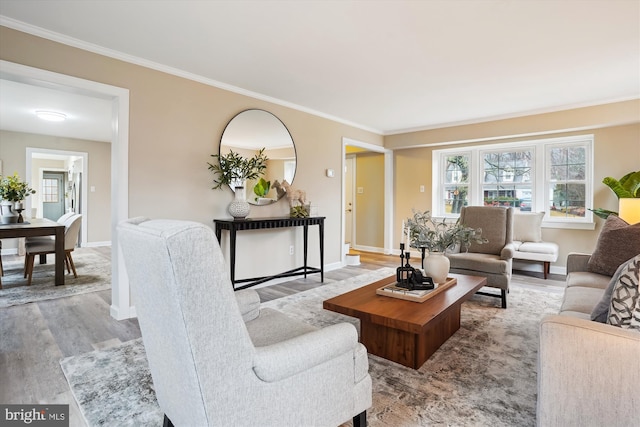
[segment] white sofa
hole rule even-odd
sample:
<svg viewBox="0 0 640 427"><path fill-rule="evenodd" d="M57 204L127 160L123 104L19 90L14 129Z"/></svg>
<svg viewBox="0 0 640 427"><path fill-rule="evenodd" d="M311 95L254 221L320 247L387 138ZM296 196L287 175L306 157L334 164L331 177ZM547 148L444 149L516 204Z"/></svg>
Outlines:
<svg viewBox="0 0 640 427"><path fill-rule="evenodd" d="M567 260L567 285L559 314L545 317L540 324L540 336L538 370L537 424L544 427L551 426L626 426L639 425L640 397L636 386L640 383L640 333L630 330L590 320L592 311L601 299L610 280L610 276L588 272L587 267L590 255L570 253Z"/></svg>
<svg viewBox="0 0 640 427"><path fill-rule="evenodd" d="M559 247L556 243L542 241L541 234L541 223L544 213L517 213L513 215L513 222L514 232L513 243L515 251L513 257L514 260L519 260L539 262L543 262L543 270L544 278L547 279L549 272L551 263L557 261L559 251Z"/></svg>

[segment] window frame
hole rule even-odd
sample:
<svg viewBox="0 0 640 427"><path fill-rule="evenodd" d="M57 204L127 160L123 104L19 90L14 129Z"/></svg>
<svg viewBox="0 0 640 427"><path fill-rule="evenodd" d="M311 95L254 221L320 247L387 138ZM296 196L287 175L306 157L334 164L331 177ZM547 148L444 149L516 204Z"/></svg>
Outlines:
<svg viewBox="0 0 640 427"><path fill-rule="evenodd" d="M444 188L447 184L445 178L445 161L448 156L469 155L469 191L468 204L472 206L484 206L483 189L484 180L483 173L484 169L483 164L484 154L490 152L497 152L513 150L518 151L532 150L532 168L531 187L533 207L531 211L546 212L541 225L546 228L584 229L594 230L595 226L593 211L589 210L589 206L593 206L593 165L594 134L566 137L552 138L460 147L432 150L432 178L433 182L432 205L433 216L444 218L458 218L460 214L446 213L444 202ZM550 198L546 196L552 183L550 173L548 154L552 148L565 147L585 146L585 213L584 217L564 218L550 216Z"/></svg>

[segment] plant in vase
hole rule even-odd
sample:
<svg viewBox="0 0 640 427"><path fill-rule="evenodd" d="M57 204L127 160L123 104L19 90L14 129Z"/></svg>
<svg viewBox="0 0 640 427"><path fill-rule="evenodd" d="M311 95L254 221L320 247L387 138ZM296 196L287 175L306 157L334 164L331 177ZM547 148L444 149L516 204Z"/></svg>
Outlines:
<svg viewBox="0 0 640 427"><path fill-rule="evenodd" d="M259 178L265 171L267 167L267 157L264 153L265 148L261 148L252 158L246 158L231 150L226 154L216 154L211 156L218 159L218 163L208 163L208 169L214 173L215 177L213 181L215 185L212 189L221 189L225 184L235 189L235 198L229 206L229 213L235 218L244 218L249 214L250 206L246 201L245 184L246 180L251 180Z"/></svg>
<svg viewBox="0 0 640 427"><path fill-rule="evenodd" d="M18 221L18 216L14 211L14 210L18 204L18 209L22 210L22 203L27 197L37 192L31 188L27 182L22 181L17 173L12 174L14 175L6 176L0 176L0 199L2 200L0 210L0 214L2 223L10 223Z"/></svg>
<svg viewBox="0 0 640 427"><path fill-rule="evenodd" d="M452 222L445 219L437 220L432 217L429 211L420 212L414 210L412 217L407 219L407 230L410 246L416 248L425 248L429 253L424 266L425 271L435 282L440 283L445 282L449 269L449 260L444 254L448 251L458 247L462 250L467 250L471 243L476 243L480 244L489 242L486 238L482 237L482 230L465 226L458 221Z"/></svg>

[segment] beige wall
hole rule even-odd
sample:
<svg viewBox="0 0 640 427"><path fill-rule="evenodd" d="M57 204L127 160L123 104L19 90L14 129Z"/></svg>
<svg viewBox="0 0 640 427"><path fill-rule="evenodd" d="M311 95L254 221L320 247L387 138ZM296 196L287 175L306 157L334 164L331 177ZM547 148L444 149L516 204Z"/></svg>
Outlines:
<svg viewBox="0 0 640 427"><path fill-rule="evenodd" d="M444 144L438 149L460 141L502 142L534 138L591 133L596 135L595 190L595 206L615 209L616 198L600 181L607 175L619 177L628 171L640 169L640 101L636 100L601 106L384 137L302 112L67 46L0 26L0 59L120 87L130 89L129 168L129 215L189 219L212 225L213 218L227 217L226 208L232 197L230 189L211 191L212 176L206 164L217 151L220 136L227 122L239 112L249 108L262 108L278 116L288 128L296 144L298 166L294 186L306 190L309 198L318 207L320 215L326 216L325 259L327 264L338 263L342 248L341 223L341 180L325 177L324 169L342 170L341 148L343 137L395 149L395 229L399 231L402 220L411 214L411 208L431 209L431 147L419 147L434 144ZM266 266L260 268L260 273L278 272L286 267L299 265L301 234L298 230L257 232L240 236L239 243L239 277L251 275L257 268L255 260L270 256ZM576 250L586 251L593 249L601 224L599 220L596 231L544 229L543 238L560 242L561 253L558 265L564 265L567 251ZM288 205L282 200L276 204L252 208L252 216L288 215ZM317 259L316 236L311 232L311 260ZM289 258L288 247L296 244L296 255ZM419 193L419 185L425 185L425 193Z"/></svg>
<svg viewBox="0 0 640 427"><path fill-rule="evenodd" d="M3 162L4 174L16 172L23 178L26 173L26 147L78 152L85 152L88 156L88 185L95 187L96 192L87 192L87 223L87 244L111 241L110 219L111 205L110 197L111 189L111 143L31 134L6 131L0 131L0 158ZM63 162L49 163L46 166L66 168ZM31 182L35 182L33 176L37 177L38 165L32 169Z"/></svg>
<svg viewBox="0 0 640 427"><path fill-rule="evenodd" d="M356 246L379 249L384 248L384 154L378 153L358 153L356 157L356 188L362 188L363 192L354 194L356 201Z"/></svg>
<svg viewBox="0 0 640 427"><path fill-rule="evenodd" d="M128 89L130 93L129 164L129 215L187 219L211 225L214 218L227 217L226 207L233 198L230 189L212 191L212 174L206 167L211 155L217 152L221 134L228 121L241 111L251 108L260 108L275 114L288 128L296 145L298 160L294 186L306 190L309 199L318 206L319 214L325 216L325 263L330 264L340 262L342 245L341 226L341 180L327 178L323 171L328 168L341 170L341 150L343 137L382 146L382 136L305 113L139 66L127 63L43 39L0 26L0 57L4 60ZM273 231L241 233L238 243L238 277L248 277L258 269L265 274L299 266L302 258L301 230L271 230ZM272 205L251 208L253 217L288 215L286 199ZM313 266L317 263L317 235L313 229L310 235L310 259ZM288 250L291 243L297 247L292 258Z"/></svg>
<svg viewBox="0 0 640 427"><path fill-rule="evenodd" d="M588 127L589 123L595 125L604 121L600 116L593 114L595 109L607 117L606 122L611 123L626 121L633 116L640 122L640 101L582 109L517 119L517 126L508 121L492 122L473 126L478 136L495 138L480 142L463 144L458 146L497 143L565 136L594 134L594 206L617 211L617 199L614 193L601 182L606 175L618 178L631 171L640 170L640 123L570 132L559 132L559 126L571 127L578 123ZM431 174L433 149L440 149L453 146L450 144L400 149L394 152L395 166L395 228L400 231L402 220L410 215L412 209L431 210L431 190L433 184ZM542 230L543 239L556 242L560 245L560 256L555 266L566 267L566 257L569 252L590 252L594 249L603 220L596 218L596 230L575 230L548 228ZM389 146L417 146L425 144L437 144L438 140L451 141L470 139L469 126L461 126L385 137L385 144ZM540 129L547 129L549 133L535 136L512 138L502 138L508 133L523 134ZM418 189L421 184L425 185L426 193L420 193ZM397 235L394 247L399 243Z"/></svg>

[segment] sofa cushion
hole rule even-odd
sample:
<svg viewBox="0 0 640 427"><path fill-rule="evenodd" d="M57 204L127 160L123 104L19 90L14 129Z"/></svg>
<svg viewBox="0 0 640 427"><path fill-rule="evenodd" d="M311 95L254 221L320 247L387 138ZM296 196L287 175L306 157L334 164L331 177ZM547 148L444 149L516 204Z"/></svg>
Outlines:
<svg viewBox="0 0 640 427"><path fill-rule="evenodd" d="M561 308L561 313L569 311L577 312L585 314L588 318L593 308L601 298L603 293L602 289L576 286L565 289L564 297Z"/></svg>
<svg viewBox="0 0 640 427"><path fill-rule="evenodd" d="M510 265L509 261L502 260L499 255L495 255L466 252L461 252L463 253L446 254L450 261L451 269L461 269L493 274L506 274L510 273Z"/></svg>
<svg viewBox="0 0 640 427"><path fill-rule="evenodd" d="M639 286L640 278L640 254L628 262L623 269L619 278L615 285L613 290L607 323L618 327L629 328L637 300L640 294Z"/></svg>
<svg viewBox="0 0 640 427"><path fill-rule="evenodd" d="M615 215L609 215L602 229L597 241L596 248L588 262L588 271L605 275L612 276L620 265L629 259L640 253L640 223L630 225Z"/></svg>
<svg viewBox="0 0 640 427"><path fill-rule="evenodd" d="M521 213L513 215L513 234L514 232L513 240L524 242L542 242L541 231L541 226L542 220L545 214L542 212L540 213Z"/></svg>
<svg viewBox="0 0 640 427"><path fill-rule="evenodd" d="M630 329L636 330L640 332L640 297L636 298L636 303L634 309L632 313L632 318L630 323L629 328Z"/></svg>
<svg viewBox="0 0 640 427"><path fill-rule="evenodd" d="M579 287L586 287L599 289L601 292L605 290L611 279L611 277L594 273L592 273L577 271L568 274L566 280L566 287L568 288L576 286Z"/></svg>
<svg viewBox="0 0 640 427"><path fill-rule="evenodd" d="M611 303L611 297L615 286L622 272L626 267L629 260L619 266L608 284L602 297L591 313L590 319L594 321L606 324L609 312L609 307Z"/></svg>

